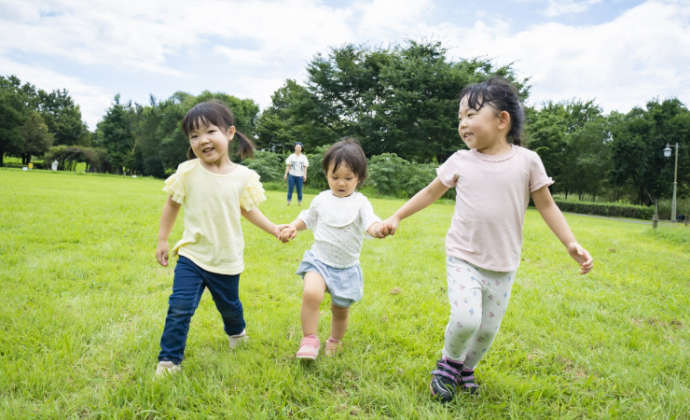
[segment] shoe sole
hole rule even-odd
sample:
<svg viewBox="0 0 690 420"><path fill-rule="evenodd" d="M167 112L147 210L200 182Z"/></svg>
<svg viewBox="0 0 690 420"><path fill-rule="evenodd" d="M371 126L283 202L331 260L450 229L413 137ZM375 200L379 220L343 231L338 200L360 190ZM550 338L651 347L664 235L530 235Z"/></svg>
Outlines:
<svg viewBox="0 0 690 420"><path fill-rule="evenodd" d="M296 357L297 359L306 360L314 360L316 359L318 355L304 354L297 354Z"/></svg>

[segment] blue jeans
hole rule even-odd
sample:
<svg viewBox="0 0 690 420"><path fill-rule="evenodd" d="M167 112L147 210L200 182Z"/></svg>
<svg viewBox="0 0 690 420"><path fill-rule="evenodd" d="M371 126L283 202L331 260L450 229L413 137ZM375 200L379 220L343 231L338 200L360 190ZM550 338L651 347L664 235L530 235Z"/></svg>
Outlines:
<svg viewBox="0 0 690 420"><path fill-rule="evenodd" d="M158 357L159 361L167 360L177 364L182 363L190 321L199 304L203 291L207 286L211 293L216 306L222 316L225 333L229 335L235 335L241 333L245 328L242 305L238 295L239 275L224 275L206 271L184 256L179 256L174 272L173 291L169 298L169 306L166 318L164 330L161 339L161 351Z"/></svg>
<svg viewBox="0 0 690 420"><path fill-rule="evenodd" d="M296 187L298 200L301 204L302 198L302 190L304 179L304 177L300 176L288 175L288 186L287 201L290 202L292 198L293 188Z"/></svg>

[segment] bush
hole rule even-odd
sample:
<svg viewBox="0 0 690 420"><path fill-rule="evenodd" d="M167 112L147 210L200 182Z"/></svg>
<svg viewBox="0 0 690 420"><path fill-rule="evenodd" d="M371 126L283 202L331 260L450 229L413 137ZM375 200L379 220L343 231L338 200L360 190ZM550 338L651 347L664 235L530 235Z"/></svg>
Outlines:
<svg viewBox="0 0 690 420"><path fill-rule="evenodd" d="M369 177L368 183L374 187L379 194L405 198L410 197L423 188L435 178L435 169L436 165L429 163L420 164L407 161L393 153L385 153L371 157L369 163L368 171Z"/></svg>
<svg viewBox="0 0 690 420"><path fill-rule="evenodd" d="M315 148L313 153L306 154L309 161L308 180L306 186L316 189L320 191L328 189L328 185L326 175L322 169L322 163L324 155L330 146L331 145L323 145Z"/></svg>
<svg viewBox="0 0 690 420"><path fill-rule="evenodd" d="M566 211L584 214L592 214L613 217L627 217L648 220L652 219L654 212L654 207L649 207L636 205L615 203L578 202L570 201L564 201L556 200L557 204L562 211Z"/></svg>
<svg viewBox="0 0 690 420"><path fill-rule="evenodd" d="M273 152L267 151L255 151L254 157L246 159L242 162L242 164L255 171L260 175L262 183L267 182L277 182L282 180L283 172L284 174L285 165L283 156Z"/></svg>
<svg viewBox="0 0 690 420"><path fill-rule="evenodd" d="M78 162L86 162L88 171L102 172L108 169L106 163L106 149L72 145L73 146L63 145L58 145L50 148L43 157L44 162L51 162L58 159L60 169L73 171Z"/></svg>

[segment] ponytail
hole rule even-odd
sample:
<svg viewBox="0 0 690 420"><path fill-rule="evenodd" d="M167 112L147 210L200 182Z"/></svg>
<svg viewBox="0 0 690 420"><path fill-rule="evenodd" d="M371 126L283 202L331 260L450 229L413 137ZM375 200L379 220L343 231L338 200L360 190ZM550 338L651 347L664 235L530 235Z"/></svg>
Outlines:
<svg viewBox="0 0 690 420"><path fill-rule="evenodd" d="M252 157L255 149L255 146L251 140L247 136L240 132L236 130L235 134L238 139L238 144L239 154L242 159L246 157Z"/></svg>

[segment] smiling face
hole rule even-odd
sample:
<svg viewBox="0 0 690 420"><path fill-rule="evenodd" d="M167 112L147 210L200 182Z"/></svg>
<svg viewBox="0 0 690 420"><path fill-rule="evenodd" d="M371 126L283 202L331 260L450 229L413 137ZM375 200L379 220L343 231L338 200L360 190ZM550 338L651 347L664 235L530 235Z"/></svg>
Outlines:
<svg viewBox="0 0 690 420"><path fill-rule="evenodd" d="M346 197L352 194L355 190L358 184L359 179L357 176L345 162L341 162L334 171L334 163L331 162L328 169L327 180L330 188L334 195L338 197Z"/></svg>
<svg viewBox="0 0 690 420"><path fill-rule="evenodd" d="M205 166L220 166L229 161L228 150L228 145L235 133L235 127L231 126L226 131L217 126L212 124L199 123L196 128L189 132L189 139L192 150L195 156L199 158Z"/></svg>
<svg viewBox="0 0 690 420"><path fill-rule="evenodd" d="M486 103L478 110L469 107L466 96L460 102L458 131L461 138L470 149L475 149L480 152L489 154L502 151L508 145L506 135L510 126L510 116L505 112L500 112L491 105Z"/></svg>

